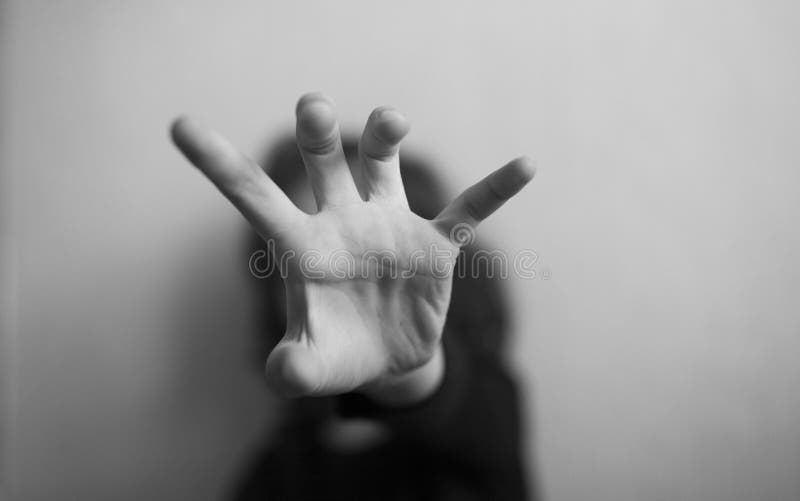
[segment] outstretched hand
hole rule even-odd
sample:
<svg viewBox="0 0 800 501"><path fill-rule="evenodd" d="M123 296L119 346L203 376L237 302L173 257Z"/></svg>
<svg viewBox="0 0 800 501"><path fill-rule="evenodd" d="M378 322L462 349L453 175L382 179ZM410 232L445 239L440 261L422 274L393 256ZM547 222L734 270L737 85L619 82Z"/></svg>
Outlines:
<svg viewBox="0 0 800 501"><path fill-rule="evenodd" d="M459 248L458 229L472 229L533 179L534 167L526 157L513 160L461 194L433 220L426 220L410 212L399 172L398 145L410 129L406 118L391 108L378 108L370 115L359 144L360 167L363 171L365 201L360 196L347 165L331 100L320 93L302 96L296 107L298 143L319 211L311 216L299 210L258 165L246 157L220 135L188 118L177 118L172 127L172 139L185 156L204 173L239 210L262 237L274 241L275 260L282 263L287 297L287 331L267 360L267 378L273 389L286 396L337 394L357 389L379 393L383 389L400 389L404 398L413 400L431 391L441 377L441 336L450 300L453 266Z"/></svg>

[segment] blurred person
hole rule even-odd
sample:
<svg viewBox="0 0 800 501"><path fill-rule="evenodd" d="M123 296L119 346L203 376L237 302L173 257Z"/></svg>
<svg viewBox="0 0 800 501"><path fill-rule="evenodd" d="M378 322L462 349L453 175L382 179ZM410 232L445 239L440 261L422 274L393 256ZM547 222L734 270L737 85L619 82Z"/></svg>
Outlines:
<svg viewBox="0 0 800 501"><path fill-rule="evenodd" d="M528 499L533 490L525 481L521 455L521 428L517 390L501 359L508 314L499 277L485 267L474 267L474 228L531 180L535 172L530 161L522 157L503 166L445 206L443 184L423 161L398 157L399 145L410 129L405 117L391 108L378 108L371 113L359 142L342 140L331 99L321 94L307 94L298 101L296 141L281 141L266 161L266 171L236 150L227 140L193 120L181 117L172 125L173 142L245 216L259 236L270 244L267 269L276 270L263 280L267 383L277 394L295 399L283 427L242 476L233 499L398 499Z"/></svg>

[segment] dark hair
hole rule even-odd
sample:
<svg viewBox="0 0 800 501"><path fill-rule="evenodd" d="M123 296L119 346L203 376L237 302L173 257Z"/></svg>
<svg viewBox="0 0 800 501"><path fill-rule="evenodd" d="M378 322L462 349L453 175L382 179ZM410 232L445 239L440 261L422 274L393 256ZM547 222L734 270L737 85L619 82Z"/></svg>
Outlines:
<svg viewBox="0 0 800 501"><path fill-rule="evenodd" d="M445 333L449 336L459 336L474 355L497 356L504 345L508 323L506 292L500 277L487 272L489 264L486 260L474 260L473 256L482 246L477 242L464 248L459 260L483 265L468 273L455 275L453 281L452 298L445 325ZM422 218L433 219L445 205L449 198L442 182L431 165L414 154L403 151L400 162L401 172L411 210ZM282 336L286 325L285 291L279 274L274 273L265 278L257 278L257 292L263 295L264 301L260 302L259 321L261 334L259 339L258 362L262 368L267 355ZM300 183L307 182L305 168L293 137L286 137L274 144L265 156L262 165L277 185L288 193ZM343 138L343 148L349 161L357 158L358 142L353 138ZM264 242L251 231L248 248L249 254L265 247Z"/></svg>

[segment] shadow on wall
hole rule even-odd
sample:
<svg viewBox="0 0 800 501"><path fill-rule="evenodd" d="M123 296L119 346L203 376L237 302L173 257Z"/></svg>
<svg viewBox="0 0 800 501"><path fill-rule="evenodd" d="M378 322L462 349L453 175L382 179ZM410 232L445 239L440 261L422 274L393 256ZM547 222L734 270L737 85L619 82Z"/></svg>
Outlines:
<svg viewBox="0 0 800 501"><path fill-rule="evenodd" d="M161 399L167 431L162 438L167 446L161 447L174 457L174 461L164 461L156 474L172 499L219 499L229 492L249 454L270 435L280 417L283 404L268 391L263 374L264 359L258 359L261 324L263 298L259 297L254 286L256 279L249 274L247 264L251 249L235 239L221 238L215 228L205 228L205 234L195 238L193 245L186 245L172 302L168 307L174 323L167 350L169 360L164 363L173 372L160 380L170 382ZM192 485L175 485L175 479L193 478ZM233 268L219 264L234 263Z"/></svg>

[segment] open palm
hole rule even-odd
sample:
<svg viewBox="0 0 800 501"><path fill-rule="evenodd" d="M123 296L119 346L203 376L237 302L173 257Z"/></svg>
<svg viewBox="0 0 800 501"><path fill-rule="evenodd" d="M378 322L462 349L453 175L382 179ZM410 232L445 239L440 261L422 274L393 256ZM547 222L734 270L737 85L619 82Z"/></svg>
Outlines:
<svg viewBox="0 0 800 501"><path fill-rule="evenodd" d="M267 376L272 387L286 396L342 393L406 374L428 363L437 353L450 300L453 267L460 242L458 232L470 230L517 192L533 177L534 170L529 159L517 158L464 192L430 222L410 212L400 176L398 145L409 129L406 119L392 108L378 108L370 115L359 146L365 201L360 196L345 160L332 102L322 94L307 94L297 104L297 140L319 210L310 216L296 207L260 167L240 153L223 137L188 118L177 119L172 128L173 140L190 161L196 165L245 216L261 236L274 242L273 252L285 281L287 300L287 332L267 360Z"/></svg>

